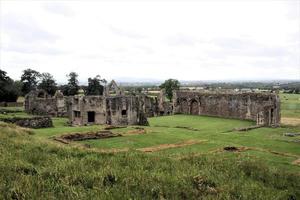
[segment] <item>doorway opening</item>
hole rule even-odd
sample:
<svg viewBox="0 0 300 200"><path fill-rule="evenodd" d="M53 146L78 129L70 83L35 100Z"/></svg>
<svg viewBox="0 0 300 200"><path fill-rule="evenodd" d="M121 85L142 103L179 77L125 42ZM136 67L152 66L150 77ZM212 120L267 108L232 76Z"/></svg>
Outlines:
<svg viewBox="0 0 300 200"><path fill-rule="evenodd" d="M95 122L95 112L93 111L89 111L91 112L87 112L88 116L88 122L90 123Z"/></svg>

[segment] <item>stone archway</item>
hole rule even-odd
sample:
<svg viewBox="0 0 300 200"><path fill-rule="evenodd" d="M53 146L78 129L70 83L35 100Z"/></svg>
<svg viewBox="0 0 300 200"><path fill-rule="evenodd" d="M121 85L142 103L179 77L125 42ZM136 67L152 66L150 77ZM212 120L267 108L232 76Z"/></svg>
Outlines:
<svg viewBox="0 0 300 200"><path fill-rule="evenodd" d="M195 115L199 115L199 104L196 100L192 100L190 106L190 114Z"/></svg>
<svg viewBox="0 0 300 200"><path fill-rule="evenodd" d="M189 112L189 110L188 101L185 99L183 99L180 104L181 112L181 113L186 114L190 113Z"/></svg>

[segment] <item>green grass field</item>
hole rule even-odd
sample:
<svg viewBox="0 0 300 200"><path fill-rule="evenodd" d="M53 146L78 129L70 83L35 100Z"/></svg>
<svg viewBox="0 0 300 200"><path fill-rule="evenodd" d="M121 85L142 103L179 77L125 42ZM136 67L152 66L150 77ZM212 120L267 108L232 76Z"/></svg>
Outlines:
<svg viewBox="0 0 300 200"><path fill-rule="evenodd" d="M132 131L133 127L114 129L113 132L122 134L125 136L107 139L93 140L89 140L78 142L72 142L75 144L87 144L93 149L108 150L112 148L116 150L128 149L128 151L135 151L140 148L153 147L160 145L181 143L192 140L199 141L199 143L178 148L171 148L151 153L156 155L176 158L184 156L186 154L196 154L198 153L207 154L227 146L246 147L251 147L252 149L240 153L240 155L257 157L263 160L268 164L279 168L283 168L288 170L295 171L299 170L299 167L291 164L300 154L299 136L291 138L283 135L284 133L295 132L299 132L299 127L290 126L292 127L270 128L266 127L244 132L231 131L237 127L243 127L255 124L251 121L247 121L200 116L174 115L176 116L169 116L149 118L150 126L145 128L147 134L130 134L126 135L126 133ZM54 118L54 128L38 129L33 130L35 137L42 139L48 139L52 136L56 136L68 133L102 130L104 126L99 125L78 127L67 127L67 119L59 118ZM189 130L183 127L193 128L195 130ZM290 154L293 156L280 155L282 154Z"/></svg>
<svg viewBox="0 0 300 200"><path fill-rule="evenodd" d="M281 111L282 117L287 117L300 118L300 94L280 94L281 106Z"/></svg>
<svg viewBox="0 0 300 200"><path fill-rule="evenodd" d="M74 142L70 144L63 144L53 140L53 136L58 136L62 134L95 131L104 129L103 125L72 127L68 126L66 118L53 118L54 128L34 129L25 129L0 122L0 199L296 199L300 198L300 136L290 137L284 136L284 133L300 133L300 125L290 126L284 125L279 128L264 127L244 132L233 131L234 128L254 125L255 122L204 116L176 115L149 118L150 126L140 127L145 129L145 134L136 134L135 126L113 129L114 133L122 133L122 137ZM286 117L299 118L299 95L291 95L281 94L282 116ZM16 115L29 116L23 112L0 114L0 118ZM240 150L235 152L226 151L222 148L229 146L236 147Z"/></svg>

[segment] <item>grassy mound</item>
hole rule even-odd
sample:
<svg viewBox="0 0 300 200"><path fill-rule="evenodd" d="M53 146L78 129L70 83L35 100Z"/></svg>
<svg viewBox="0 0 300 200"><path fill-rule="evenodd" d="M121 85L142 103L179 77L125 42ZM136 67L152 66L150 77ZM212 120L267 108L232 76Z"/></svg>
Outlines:
<svg viewBox="0 0 300 200"><path fill-rule="evenodd" d="M32 131L0 122L0 199L164 199L286 199L300 199L300 178L299 174L285 171L267 166L259 160L242 157L237 154L219 154L196 156L187 154L182 158L171 158L167 156L154 154L147 154L136 151L115 154L109 153L98 153L52 143L39 137L32 137Z"/></svg>

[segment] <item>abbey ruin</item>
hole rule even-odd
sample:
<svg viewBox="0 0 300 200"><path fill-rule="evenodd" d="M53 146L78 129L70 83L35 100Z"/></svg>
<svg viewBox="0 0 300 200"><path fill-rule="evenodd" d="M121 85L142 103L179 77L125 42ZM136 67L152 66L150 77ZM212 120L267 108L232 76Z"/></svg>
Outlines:
<svg viewBox="0 0 300 200"><path fill-rule="evenodd" d="M185 114L200 115L215 116L219 117L240 119L256 121L256 125L274 126L278 126L280 123L280 100L278 94L270 93L260 93L248 92L244 93L230 92L211 92L179 91L175 91L173 97L173 113L175 114L180 113Z"/></svg>
<svg viewBox="0 0 300 200"><path fill-rule="evenodd" d="M272 93L240 92L193 91L181 90L174 91L173 98L171 102L165 100L165 96L162 90L159 97L151 97L144 94L134 95L125 94L124 90L113 81L105 87L103 95L93 96L89 96L79 95L64 97L62 93L57 91L53 98L43 91L33 91L26 95L24 105L26 112L37 115L61 116L68 117L71 125L107 124L112 125L148 125L147 117L176 114L184 114L214 116L227 118L231 118L255 121L257 125L270 126L280 126L280 100L278 94Z"/></svg>

